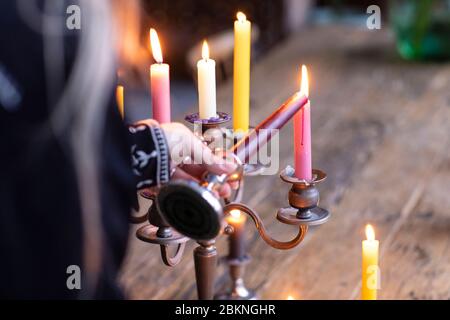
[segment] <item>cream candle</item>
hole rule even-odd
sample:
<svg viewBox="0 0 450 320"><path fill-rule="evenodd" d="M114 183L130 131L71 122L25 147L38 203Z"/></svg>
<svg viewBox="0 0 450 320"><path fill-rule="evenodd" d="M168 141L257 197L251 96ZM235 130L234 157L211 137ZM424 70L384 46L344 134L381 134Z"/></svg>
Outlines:
<svg viewBox="0 0 450 320"><path fill-rule="evenodd" d="M163 63L163 60L161 48L157 33L154 29L150 29L150 39L153 56L156 62L157 63L151 65L150 72L151 93L152 99L153 118L161 123L167 123L171 121L170 110L170 79L169 75L170 69L168 64Z"/></svg>
<svg viewBox="0 0 450 320"><path fill-rule="evenodd" d="M216 86L215 65L215 61L209 58L209 49L208 44L204 40L202 48L202 59L199 60L197 64L198 78L198 85L199 107L199 115L201 119L207 119L217 117L216 110Z"/></svg>
<svg viewBox="0 0 450 320"><path fill-rule="evenodd" d="M380 279L378 262L379 252L379 241L375 239L375 233L373 228L369 223L365 229L366 237L367 239L362 242L362 287L361 298L364 300L377 300L377 290L379 287L379 283Z"/></svg>
<svg viewBox="0 0 450 320"><path fill-rule="evenodd" d="M295 175L298 179L302 179L308 181L312 181L312 165L311 142L311 119L310 110L311 106L309 101L294 117L294 147ZM307 97L309 97L309 88L307 68L303 64L301 74L301 87L300 92Z"/></svg>
<svg viewBox="0 0 450 320"><path fill-rule="evenodd" d="M234 48L234 67L233 90L233 127L235 131L240 131L247 132L249 125L250 84L250 68L251 46L251 23L246 18L245 14L238 12L237 15L237 20L234 24L235 47Z"/></svg>

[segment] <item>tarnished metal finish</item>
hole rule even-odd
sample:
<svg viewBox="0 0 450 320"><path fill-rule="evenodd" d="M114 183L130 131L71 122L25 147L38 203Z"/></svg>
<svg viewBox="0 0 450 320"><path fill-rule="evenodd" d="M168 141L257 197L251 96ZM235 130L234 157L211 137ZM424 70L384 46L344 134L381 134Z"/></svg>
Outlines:
<svg viewBox="0 0 450 320"><path fill-rule="evenodd" d="M313 171L313 177L312 181L301 180L295 177L293 168L288 167L281 172L280 176L282 180L293 185L292 186L288 195L289 203L291 207L283 208L279 209L277 213L277 219L281 222L292 225L318 225L324 223L329 219L330 213L326 210L318 206L320 199L320 195L316 185L326 179L326 175L323 171L315 169Z"/></svg>
<svg viewBox="0 0 450 320"><path fill-rule="evenodd" d="M261 237L266 243L272 247L277 249L284 250L290 249L296 246L301 243L305 236L308 229L308 225L299 225L299 229L298 233L294 239L285 242L276 240L270 236L266 230L264 225L261 219L257 213L246 205L238 203L230 203L224 207L224 213L227 214L232 210L236 209L241 211L247 214L251 217L254 222L257 229Z"/></svg>
<svg viewBox="0 0 450 320"><path fill-rule="evenodd" d="M313 176L313 180L311 181L301 180L295 177L293 171L294 169L288 166L288 168L284 169L280 174L280 178L284 181L293 184L303 184L307 185L320 183L321 182L325 180L327 176L326 173L318 169L314 169L312 170Z"/></svg>
<svg viewBox="0 0 450 320"><path fill-rule="evenodd" d="M223 231L223 233L227 235L231 235L234 231L234 227L230 225L226 225Z"/></svg>
<svg viewBox="0 0 450 320"><path fill-rule="evenodd" d="M215 245L215 240L211 240L209 241L199 241L199 246L193 251L194 259L195 271L197 287L198 299L201 300L214 300L214 290L215 278L217 262L217 251Z"/></svg>
<svg viewBox="0 0 450 320"><path fill-rule="evenodd" d="M231 285L230 290L224 293L216 295L215 299L220 300L256 300L257 298L256 293L252 290L247 288L245 285L243 277L244 277L245 267L250 261L250 257L247 255L239 259L233 259L227 258L226 261L229 267L229 271L231 280Z"/></svg>
<svg viewBox="0 0 450 320"><path fill-rule="evenodd" d="M148 221L149 217L149 212L151 208L148 211L140 216L130 216L130 223L135 224L140 224L145 222ZM155 192L157 191L150 189L145 189L141 191L140 190L139 195L145 199L154 201L155 197ZM153 204L153 202L151 206L155 205Z"/></svg>
<svg viewBox="0 0 450 320"><path fill-rule="evenodd" d="M130 216L130 223L135 224L140 224L146 222L148 219L148 212L146 212L146 213L140 216Z"/></svg>
<svg viewBox="0 0 450 320"><path fill-rule="evenodd" d="M136 232L136 237L141 240L148 243L160 245L161 258L166 266L172 267L178 264L181 260L183 253L184 253L185 243L191 239L183 236L170 228L161 227L157 227L150 224L140 227ZM176 245L176 250L174 256L171 257L169 256L168 247L172 245Z"/></svg>
<svg viewBox="0 0 450 320"><path fill-rule="evenodd" d="M155 226L149 224L141 227L136 231L136 237L142 241L149 243L161 245L174 245L184 243L190 240L190 239L184 236L172 229L170 236L166 237L162 237L158 236L158 232L159 228Z"/></svg>
<svg viewBox="0 0 450 320"><path fill-rule="evenodd" d="M156 199L158 210L162 217L163 221L167 221L169 225L187 237L197 240L206 240L216 238L222 229L223 219L222 205L215 193L222 185L228 182L238 182L242 181L243 173L243 169L238 161L238 165L235 171L229 174L216 175L209 173L205 174L200 184L194 181L178 180L172 181L161 187ZM242 190L238 190L234 196L238 201L242 196Z"/></svg>
<svg viewBox="0 0 450 320"><path fill-rule="evenodd" d="M291 241L279 241L269 235L259 215L249 207L242 203L243 186L244 176L261 174L262 166L243 165L243 159L247 160L259 147L260 135L257 139L241 139L238 145L244 146L251 145L240 150L236 145L228 151L222 151L224 157L232 156L238 167L234 173L221 175L205 174L200 183L181 180L172 181L158 189L144 190L140 196L154 201L147 215L133 219L140 224L147 218L151 224L139 228L136 233L137 237L143 241L160 245L161 255L164 263L170 267L180 263L186 243L190 238L197 240L199 245L193 252L198 296L199 300L209 300L214 298L214 286L217 261L217 251L215 245L215 239L221 232L230 235L233 231L233 227L225 225L225 216L235 209L247 214L251 217L261 238L271 247L282 250L294 248L302 242L308 230L308 226L324 223L329 217L328 211L317 206L321 197L315 185L326 178L326 174L319 170L313 170L313 181L298 180L287 167L280 175L282 180L292 185L288 195L290 207L278 209L277 218L282 223L299 226L297 235ZM216 296L220 299L256 299L254 292L246 288L243 278L245 267L249 260L244 249L240 257L231 257L227 260L232 281L230 291L224 295ZM207 129L218 128L220 124L229 120L228 115L219 113L218 119L201 120L194 114L186 119L193 123L202 123L201 131L198 135L206 145L209 140L205 139ZM262 123L257 129L280 127L295 113L293 107L286 111L283 106ZM225 206L221 203L216 191L224 184L238 182L238 188L232 197L224 200ZM176 251L171 257L168 252L170 245L176 245ZM219 135L223 134L227 137L228 132L219 129ZM307 102L306 97L301 105ZM294 108L301 108L300 104Z"/></svg>
<svg viewBox="0 0 450 320"><path fill-rule="evenodd" d="M156 193L157 195L158 190L156 190L153 188L149 188L147 189L141 190L139 193L140 196L144 198L150 200L154 200L155 198Z"/></svg>
<svg viewBox="0 0 450 320"><path fill-rule="evenodd" d="M198 112L190 114L185 117L185 121L190 122L188 123L194 124L194 132L204 143L208 144L211 142L210 138L204 136L206 132L211 129L218 129L217 134L222 137L223 133L219 126L230 121L232 117L228 113L217 111L217 117L208 119L201 119ZM195 126L200 126L201 132L196 132Z"/></svg>
<svg viewBox="0 0 450 320"><path fill-rule="evenodd" d="M306 225L310 226L323 224L323 223L327 222L330 216L329 212L323 208L317 207L307 210L307 216L303 217L298 216L299 211L297 208L287 207L285 208L280 208L277 213L277 219L281 222L286 224L295 225Z"/></svg>
<svg viewBox="0 0 450 320"><path fill-rule="evenodd" d="M222 228L223 215L222 210L222 205L219 200L213 193L213 192L193 181L181 180L177 180L169 183L162 187L157 197L157 205L164 218L175 230L188 237L197 240L206 240L214 238L219 234Z"/></svg>
<svg viewBox="0 0 450 320"><path fill-rule="evenodd" d="M168 249L169 245L160 245L161 255L164 264L170 267L176 266L181 260L183 256L185 246L185 242L177 245L177 248L175 253L173 257L169 257Z"/></svg>
<svg viewBox="0 0 450 320"><path fill-rule="evenodd" d="M217 117L215 117L208 119L201 119L198 112L186 115L185 117L185 121L186 121L193 124L199 124L211 126L215 126L216 127L231 120L231 116L227 113L219 111L217 113Z"/></svg>

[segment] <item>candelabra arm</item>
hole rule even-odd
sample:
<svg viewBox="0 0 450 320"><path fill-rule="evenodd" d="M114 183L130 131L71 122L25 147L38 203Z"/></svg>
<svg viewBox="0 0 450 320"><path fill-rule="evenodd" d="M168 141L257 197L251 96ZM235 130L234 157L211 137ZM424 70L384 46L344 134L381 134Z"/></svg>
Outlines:
<svg viewBox="0 0 450 320"><path fill-rule="evenodd" d="M140 224L146 222L148 219L148 212L145 213L140 216L131 216L130 219L130 223L135 224Z"/></svg>
<svg viewBox="0 0 450 320"><path fill-rule="evenodd" d="M161 255L161 257L165 265L172 267L176 265L180 262L184 252L185 244L186 243L182 243L177 245L177 248L175 253L173 257L169 257L168 249L169 245L160 245Z"/></svg>
<svg viewBox="0 0 450 320"><path fill-rule="evenodd" d="M149 217L149 210L143 214L139 216L131 216L130 219L130 223L135 224L139 224L143 223L147 221ZM146 189L140 193L143 198L144 196L144 198L152 201L152 206L155 201L155 193L150 190L151 189Z"/></svg>
<svg viewBox="0 0 450 320"><path fill-rule="evenodd" d="M247 214L251 217L254 222L259 234L264 241L269 245L274 248L282 250L287 250L295 247L302 242L305 236L308 229L308 225L299 225L299 229L298 233L294 239L285 242L276 240L269 235L261 219L257 213L246 205L239 203L229 203L224 208L224 213L227 214L232 210L236 209L241 211Z"/></svg>

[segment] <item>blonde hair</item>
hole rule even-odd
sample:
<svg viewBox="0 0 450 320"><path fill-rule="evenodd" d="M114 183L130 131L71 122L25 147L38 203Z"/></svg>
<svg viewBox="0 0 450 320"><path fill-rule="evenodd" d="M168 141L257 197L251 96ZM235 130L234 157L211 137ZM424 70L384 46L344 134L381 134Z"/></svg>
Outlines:
<svg viewBox="0 0 450 320"><path fill-rule="evenodd" d="M62 138L69 129L69 143L73 154L80 199L83 236L83 287L80 298L89 298L93 297L101 270L105 241L103 234L101 208L100 172L101 140L107 107L115 81L118 61L123 68L131 67L137 62L132 52L140 52L139 35L139 1L107 0L78 0L81 10L82 20L78 51L72 69L64 88L57 88L64 78L63 69L63 37L65 30L65 19L61 22L61 5L62 1L46 0L45 5L46 13L41 15L42 25L36 22L36 16L30 14L34 9L30 0L19 0L18 5L23 18L33 29L40 28L43 33L48 95L50 99L56 106L50 117L50 124L57 137Z"/></svg>

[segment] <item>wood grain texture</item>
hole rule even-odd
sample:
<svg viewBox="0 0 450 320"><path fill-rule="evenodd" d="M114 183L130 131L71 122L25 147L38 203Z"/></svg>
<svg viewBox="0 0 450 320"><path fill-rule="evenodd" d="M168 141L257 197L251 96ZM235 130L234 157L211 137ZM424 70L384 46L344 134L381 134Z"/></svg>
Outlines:
<svg viewBox="0 0 450 320"><path fill-rule="evenodd" d="M360 250L364 224L370 222L374 224L381 243L382 289L379 296L384 299L437 298L450 299L449 247L450 239L450 155L450 65L406 63L397 57L389 33L342 27L315 27L293 36L252 67L251 121L254 125L263 119L299 87L299 65L307 64L310 71L313 131L313 166L328 172L328 179L320 187L323 206L331 209L333 216L329 223L309 231L302 245L290 251L278 251L267 246L257 235L254 227L248 223L247 236L253 260L246 271L246 281L262 298L285 299L289 294L301 299L355 299L359 297L360 275ZM165 267L160 260L158 247L139 242L131 235L130 250L121 279L131 299L196 299L192 253L195 243L189 243L182 262L174 268ZM270 233L281 239L287 239L295 233L295 229L275 221L275 213L278 207L287 205L287 186L275 175L246 179L245 202L256 209L262 216ZM280 134L280 169L292 162L292 126L288 125ZM232 83L227 83L218 91L218 110L231 111ZM223 266L219 266L217 284L218 291L227 285L227 275ZM226 255L226 238L220 237L217 243L219 254Z"/></svg>

